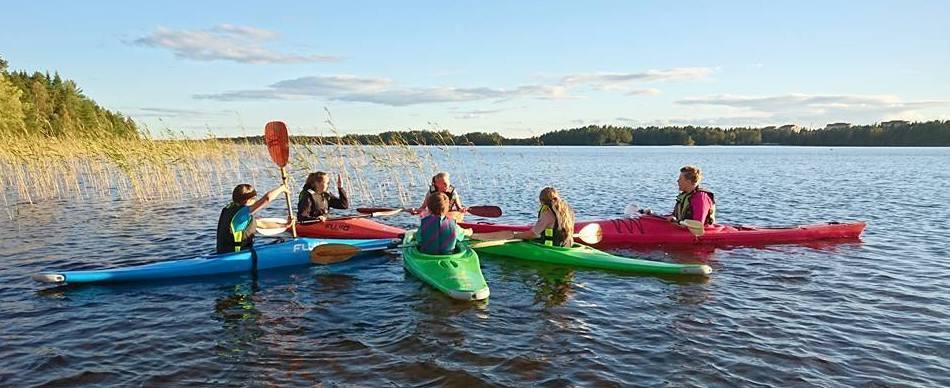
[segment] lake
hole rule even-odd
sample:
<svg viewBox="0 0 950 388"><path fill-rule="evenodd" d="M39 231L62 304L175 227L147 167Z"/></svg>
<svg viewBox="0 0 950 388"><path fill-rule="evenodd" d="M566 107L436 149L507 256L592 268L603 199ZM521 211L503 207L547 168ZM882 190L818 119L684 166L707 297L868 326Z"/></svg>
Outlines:
<svg viewBox="0 0 950 388"><path fill-rule="evenodd" d="M715 270L707 280L673 279L568 268L482 256L482 269L492 291L487 303L455 302L407 274L397 253L334 265L162 283L47 287L28 278L41 270L117 267L192 256L213 250L216 218L237 180L211 198L155 201L54 201L18 206L0 235L0 360L0 385L283 385L566 386L950 386L950 258L947 205L939 191L950 183L950 149L942 148L760 147L481 147L413 148L427 163L404 171L382 173L354 166L349 173L366 187L355 191L352 206L417 206L435 169L449 171L466 205L491 204L504 208L503 222L529 222L537 214L537 194L543 186L556 185L581 219L621 216L628 203L663 211L672 209L679 166L692 163L704 169L706 186L716 192L719 222L766 225L862 220L869 224L860 241L706 250L621 250L615 252L663 261L706 262ZM254 180L260 192L275 184L273 167L259 162ZM381 221L411 228L417 219L399 214ZM280 216L282 201L265 210L266 215ZM298 185L307 172L298 168L292 172Z"/></svg>

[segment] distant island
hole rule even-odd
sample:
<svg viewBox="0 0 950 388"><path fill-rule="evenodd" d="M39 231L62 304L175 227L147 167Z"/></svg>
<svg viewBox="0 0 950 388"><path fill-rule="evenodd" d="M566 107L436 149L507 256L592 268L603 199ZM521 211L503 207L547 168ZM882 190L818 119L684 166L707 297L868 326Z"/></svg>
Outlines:
<svg viewBox="0 0 950 388"><path fill-rule="evenodd" d="M434 131L388 131L377 134L329 136L293 136L296 143L372 145L378 144L435 145L472 145L476 146L509 145L561 145L565 146L668 145L770 145L817 146L950 146L950 121L909 122L897 120L868 125L852 125L848 123L835 123L819 129L805 129L796 125L772 126L760 128L729 128L686 126L649 127L597 126L593 125L577 128L559 130L528 138L506 138L498 133L474 132L455 136L449 130ZM233 141L258 143L263 141L260 136L228 138Z"/></svg>

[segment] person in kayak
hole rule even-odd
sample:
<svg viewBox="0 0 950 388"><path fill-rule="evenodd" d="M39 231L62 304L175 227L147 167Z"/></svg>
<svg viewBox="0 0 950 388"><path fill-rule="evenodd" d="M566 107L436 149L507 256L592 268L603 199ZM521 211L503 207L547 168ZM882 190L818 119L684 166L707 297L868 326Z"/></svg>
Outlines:
<svg viewBox="0 0 950 388"><path fill-rule="evenodd" d="M541 207L538 212L538 218L535 224L527 231L513 233L513 239L535 240L547 246L572 247L574 243L573 239L574 223L575 219L573 210L567 202L563 199L554 187L546 187L540 192L539 199Z"/></svg>
<svg viewBox="0 0 950 388"><path fill-rule="evenodd" d="M268 205L281 194L289 192L288 188L283 184L266 193L260 201L256 200L257 192L251 184L239 184L232 190L232 201L220 211L216 234L216 253L223 253L236 252L246 249L250 249L253 245L254 235L257 227L253 214ZM286 224L274 225L262 225L262 227L285 227L293 221L289 219Z"/></svg>
<svg viewBox="0 0 950 388"><path fill-rule="evenodd" d="M341 209L347 209L349 205L348 197L342 185L341 176L337 176L337 185L338 197L328 192L329 184L329 177L327 173L321 171L309 174L305 183L298 197L298 207L297 214L298 222L311 221L325 221L328 217L330 208Z"/></svg>
<svg viewBox="0 0 950 388"><path fill-rule="evenodd" d="M455 252L457 243L472 234L472 230L460 228L454 219L448 216L452 201L446 194L439 192L427 195L427 210L429 214L421 219L417 238L419 250L423 253L433 255L447 255Z"/></svg>
<svg viewBox="0 0 950 388"><path fill-rule="evenodd" d="M711 225L715 223L716 219L716 209L714 193L700 186L703 177L702 172L699 167L688 165L681 168L677 182L680 193L677 197L672 214L665 216L666 219L672 222L677 222L685 220L694 220L702 222L705 225ZM650 209L646 209L640 213L649 214L654 214Z"/></svg>
<svg viewBox="0 0 950 388"><path fill-rule="evenodd" d="M428 208L428 202L430 197L437 193L441 193L446 195L450 201L449 206L449 210L457 221L461 221L462 216L467 209L463 206L459 196L455 189L451 184L448 172L440 172L433 176L431 185L423 200L422 205L416 209L412 209L412 213L424 216L429 215Z"/></svg>

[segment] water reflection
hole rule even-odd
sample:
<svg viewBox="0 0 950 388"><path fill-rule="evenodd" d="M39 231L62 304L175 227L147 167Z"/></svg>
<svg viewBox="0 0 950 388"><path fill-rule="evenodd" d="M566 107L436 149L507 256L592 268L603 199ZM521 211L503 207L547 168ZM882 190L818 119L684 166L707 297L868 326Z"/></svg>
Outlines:
<svg viewBox="0 0 950 388"><path fill-rule="evenodd" d="M575 281L575 272L573 269L554 267L555 268L542 269L538 271L535 286L535 295L534 299L535 303L543 303L545 307L552 307L564 304L568 299L572 290L572 286Z"/></svg>
<svg viewBox="0 0 950 388"><path fill-rule="evenodd" d="M219 356L229 359L240 360L246 356L265 332L261 327L262 315L255 303L255 294L261 290L257 278L253 278L248 281L225 288L227 294L215 300L213 319L221 321L224 331L217 345L217 352Z"/></svg>

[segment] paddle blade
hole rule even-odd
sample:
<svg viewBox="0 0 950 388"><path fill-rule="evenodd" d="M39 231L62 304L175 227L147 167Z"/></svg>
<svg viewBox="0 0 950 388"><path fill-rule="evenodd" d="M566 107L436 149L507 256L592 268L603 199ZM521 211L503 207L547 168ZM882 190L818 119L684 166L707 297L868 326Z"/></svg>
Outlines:
<svg viewBox="0 0 950 388"><path fill-rule="evenodd" d="M695 220L689 219L680 221L680 224L686 226L689 231L696 237L700 237L704 235L704 225L702 222Z"/></svg>
<svg viewBox="0 0 950 388"><path fill-rule="evenodd" d="M503 245L508 243L524 241L520 239L508 239L506 240L479 241L471 244L470 243L470 247L474 249L479 248L483 248L487 247Z"/></svg>
<svg viewBox="0 0 950 388"><path fill-rule="evenodd" d="M310 252L310 262L316 264L332 264L342 262L348 260L361 252L361 250L355 246L343 244L322 244L314 247Z"/></svg>
<svg viewBox="0 0 950 388"><path fill-rule="evenodd" d="M403 209L389 208L373 207L370 207L366 208L358 208L355 210L359 213L364 214L372 214L382 212L387 212L396 210L400 210L401 211Z"/></svg>
<svg viewBox="0 0 950 388"><path fill-rule="evenodd" d="M258 218L256 221L256 233L263 236L274 236L284 232L291 226L287 224L287 219L277 218Z"/></svg>
<svg viewBox="0 0 950 388"><path fill-rule="evenodd" d="M289 141L288 132L286 124L280 121L273 121L266 124L264 138L266 144L271 158L279 167L286 167L289 157Z"/></svg>
<svg viewBox="0 0 950 388"><path fill-rule="evenodd" d="M468 208L468 213L478 216L482 217L493 218L502 217L502 211L500 207L496 206L487 206L473 206Z"/></svg>
<svg viewBox="0 0 950 388"><path fill-rule="evenodd" d="M589 224L580 230L575 236L585 243L588 244L597 244L602 240L603 236L603 231L601 226L597 223Z"/></svg>

